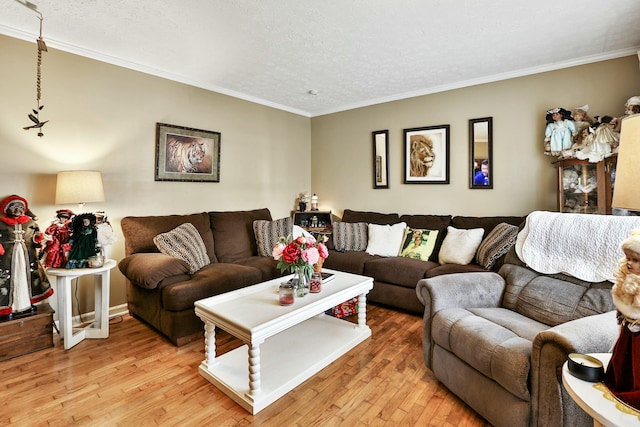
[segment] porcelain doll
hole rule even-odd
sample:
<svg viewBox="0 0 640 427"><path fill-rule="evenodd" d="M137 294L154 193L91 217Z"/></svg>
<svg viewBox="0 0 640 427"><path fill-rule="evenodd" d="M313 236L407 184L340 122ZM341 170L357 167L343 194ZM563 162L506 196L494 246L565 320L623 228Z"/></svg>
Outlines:
<svg viewBox="0 0 640 427"><path fill-rule="evenodd" d="M70 226L72 218L75 214L71 211L67 209L56 210L56 217L52 223L45 231L45 246L41 254L41 258L44 257L43 263L46 268L57 268L64 267L67 261L66 255L70 249L69 243L71 232Z"/></svg>
<svg viewBox="0 0 640 427"><path fill-rule="evenodd" d="M95 211L96 221L97 239L100 250L105 258L108 258L108 254L110 246L114 243L117 239L116 235L104 211Z"/></svg>
<svg viewBox="0 0 640 427"><path fill-rule="evenodd" d="M99 250L97 239L96 216L91 213L84 213L75 217L72 222L72 232L70 240L71 248L68 257L68 261L65 268L84 268L89 267L89 258L93 257L98 254Z"/></svg>
<svg viewBox="0 0 640 427"><path fill-rule="evenodd" d="M25 198L15 195L4 198L0 204L0 270L0 318L10 319L19 314L35 312L37 308L34 304L44 300L53 294L53 290L44 271L37 258L37 252L43 239L43 235L39 230L37 223L28 214L28 204Z"/></svg>
<svg viewBox="0 0 640 427"><path fill-rule="evenodd" d="M577 131L570 112L563 108L559 107L547 110L546 119L547 125L545 131L545 154L557 156L561 156L563 151L570 149L573 143L573 134Z"/></svg>

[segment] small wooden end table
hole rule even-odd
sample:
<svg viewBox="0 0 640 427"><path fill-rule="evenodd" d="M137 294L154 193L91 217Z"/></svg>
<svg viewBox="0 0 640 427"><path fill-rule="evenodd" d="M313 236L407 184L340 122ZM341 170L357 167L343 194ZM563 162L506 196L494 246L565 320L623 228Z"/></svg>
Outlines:
<svg viewBox="0 0 640 427"><path fill-rule="evenodd" d="M606 426L611 427L623 426L627 427L640 426L640 412L617 400L602 382L594 383L579 379L571 374L568 369L567 363L565 362L562 369L562 376L563 384L571 397L583 410L593 418L594 423L594 427ZM611 357L611 353L595 353L589 355L596 358L602 362L605 368L607 367Z"/></svg>
<svg viewBox="0 0 640 427"><path fill-rule="evenodd" d="M61 336L64 342L64 349L67 350L86 338L92 339L99 338L109 338L109 304L110 282L110 270L116 266L116 260L105 260L104 266L96 268L77 268L73 269L57 268L50 268L46 270L47 275L55 277L57 299L58 305ZM95 299L95 319L93 323L84 327L73 327L72 310L72 293L71 284L74 279L91 275L95 276Z"/></svg>

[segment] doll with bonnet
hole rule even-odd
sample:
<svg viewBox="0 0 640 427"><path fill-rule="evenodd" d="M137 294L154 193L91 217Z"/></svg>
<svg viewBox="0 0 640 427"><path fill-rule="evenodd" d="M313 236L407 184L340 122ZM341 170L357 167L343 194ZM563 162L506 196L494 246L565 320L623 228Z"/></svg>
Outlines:
<svg viewBox="0 0 640 427"><path fill-rule="evenodd" d="M562 152L570 149L573 143L573 135L576 131L576 127L570 112L563 108L558 107L547 110L546 115L546 121L547 125L545 131L545 154L557 156L562 155Z"/></svg>
<svg viewBox="0 0 640 427"><path fill-rule="evenodd" d="M618 319L621 326L620 335L615 345L612 356L605 374L605 383L614 395L636 409L640 409L640 230L633 230L630 237L621 243L621 248L626 256L620 260L619 268L615 275L616 281L611 290L613 301L618 310Z"/></svg>

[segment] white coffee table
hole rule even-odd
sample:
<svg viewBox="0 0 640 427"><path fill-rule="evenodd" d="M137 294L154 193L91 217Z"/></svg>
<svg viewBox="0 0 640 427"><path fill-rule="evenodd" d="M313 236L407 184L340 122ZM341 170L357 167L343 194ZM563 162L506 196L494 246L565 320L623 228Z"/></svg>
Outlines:
<svg viewBox="0 0 640 427"><path fill-rule="evenodd" d="M279 306L278 285L291 276L273 280L195 302L195 312L205 323L205 358L199 368L199 373L249 412L256 414L331 363L371 335L371 330L366 324L366 295L374 286L371 278L342 272L326 270L335 274L336 278L323 285L322 292L296 299L292 306ZM354 297L358 297L359 310L357 324L325 315L324 311ZM216 357L215 332L217 326L246 343L239 348Z"/></svg>
<svg viewBox="0 0 640 427"><path fill-rule="evenodd" d="M581 380L572 375L569 371L565 361L562 370L562 376L563 384L571 397L579 406L593 418L594 422L594 427L605 426L609 427L624 426L640 426L640 413L621 402L616 399L602 382L596 383ZM601 360L606 370L612 353L595 353L589 355Z"/></svg>

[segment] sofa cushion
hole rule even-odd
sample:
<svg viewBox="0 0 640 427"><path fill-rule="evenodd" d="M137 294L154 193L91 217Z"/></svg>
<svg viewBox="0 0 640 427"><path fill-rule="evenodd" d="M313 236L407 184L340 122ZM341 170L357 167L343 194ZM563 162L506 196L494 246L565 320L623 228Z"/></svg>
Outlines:
<svg viewBox="0 0 640 427"><path fill-rule="evenodd" d="M333 250L331 250L328 258L325 259L323 267L361 275L364 273L365 263L371 260L381 258L378 256L371 255L363 251L352 251L340 252Z"/></svg>
<svg viewBox="0 0 640 427"><path fill-rule="evenodd" d="M429 261L431 255L434 249L439 232L436 230L431 230L407 227L404 232L402 245L397 256L411 258L423 261ZM419 238L419 239L416 246L416 239Z"/></svg>
<svg viewBox="0 0 640 427"><path fill-rule="evenodd" d="M160 252L152 239L159 234L169 231L182 224L187 223L193 224L198 231L204 243L207 250L207 255L211 262L217 262L217 258L214 250L214 241L212 233L208 214L204 213L195 213L197 214L179 215L151 216L144 216L138 217L130 216L124 217L121 221L121 226L123 234L125 238L125 254L130 255L136 253Z"/></svg>
<svg viewBox="0 0 640 427"><path fill-rule="evenodd" d="M171 311L194 310L194 302L198 300L262 282L262 273L257 269L252 267L228 263L212 263L193 274L189 280L166 286L161 289L163 309ZM273 301L278 301L275 295Z"/></svg>
<svg viewBox="0 0 640 427"><path fill-rule="evenodd" d="M181 259L160 253L138 253L124 257L118 264L119 269L125 277L138 286L148 289L155 289L164 280L171 277L177 277L183 280L188 279L189 265Z"/></svg>
<svg viewBox="0 0 640 427"><path fill-rule="evenodd" d="M274 246L279 242L280 237L286 237L292 234L293 225L290 217L286 217L272 221L262 220L257 220L253 222L253 229L259 256L268 257L272 256Z"/></svg>
<svg viewBox="0 0 640 427"><path fill-rule="evenodd" d="M242 265L254 268L260 271L262 276L262 281L267 281L279 277L283 275L277 267L277 261L271 257L255 256L234 261L234 264Z"/></svg>
<svg viewBox="0 0 640 427"><path fill-rule="evenodd" d="M478 248L476 255L477 262L484 268L489 269L494 265L497 260L508 252L511 247L515 244L518 233L518 227L507 223L500 223L485 237Z"/></svg>
<svg viewBox="0 0 640 427"><path fill-rule="evenodd" d="M429 261L438 262L438 255L443 241L446 236L446 231L448 226L451 225L452 215L421 215L418 214L414 215L402 215L399 221L406 222L409 227L433 230L437 230L438 234L432 254Z"/></svg>
<svg viewBox="0 0 640 427"><path fill-rule="evenodd" d="M368 242L368 227L367 223L361 222L354 223L342 222L334 222L332 225L332 233L334 249L341 252L348 251L362 251L366 250Z"/></svg>
<svg viewBox="0 0 640 427"><path fill-rule="evenodd" d="M387 256L397 256L403 239L406 223L399 223L391 225L386 225L368 224L368 242L366 252L372 255Z"/></svg>
<svg viewBox="0 0 640 427"><path fill-rule="evenodd" d="M204 243L197 230L191 223L186 223L180 225L172 230L158 235L154 238L154 242L160 251L165 254L185 261L189 267L189 273L192 274L210 263Z"/></svg>
<svg viewBox="0 0 640 427"><path fill-rule="evenodd" d="M491 378L515 395L524 400L530 400L529 383L532 343L530 338L549 327L504 308L487 308L476 313L462 308L449 308L437 312L432 321L433 338L435 343L452 353L487 377ZM499 324L493 321L499 319Z"/></svg>
<svg viewBox="0 0 640 427"><path fill-rule="evenodd" d="M210 226L213 233L213 239L218 242L215 247L216 255L219 261L224 262L229 262L258 255L256 242L253 230L253 222L257 220L263 220L272 221L272 216L267 208L254 210L243 211L209 212Z"/></svg>
<svg viewBox="0 0 640 427"><path fill-rule="evenodd" d="M476 264L471 263L466 265L454 264L446 264L442 265L438 264L434 267L428 270L426 276L428 278L437 276L441 275L457 273L478 272L489 272L489 271Z"/></svg>
<svg viewBox="0 0 640 427"><path fill-rule="evenodd" d="M376 224L383 225L390 224L394 224L400 222L398 213L393 213L387 214L374 212L358 211L347 209L345 209L341 221L344 222L360 222Z"/></svg>
<svg viewBox="0 0 640 427"><path fill-rule="evenodd" d="M400 286L415 289L418 281L425 278L429 270L439 265L430 261L422 261L414 259L401 257L390 257L388 258L379 258L370 260L365 263L363 275L367 276L374 277L376 281L390 283Z"/></svg>
<svg viewBox="0 0 640 427"><path fill-rule="evenodd" d="M480 228L467 230L459 229L449 226L447 229L447 235L444 240L439 253L439 264L445 264L449 263L465 265L470 263L474 257L477 249L482 240L484 230Z"/></svg>

